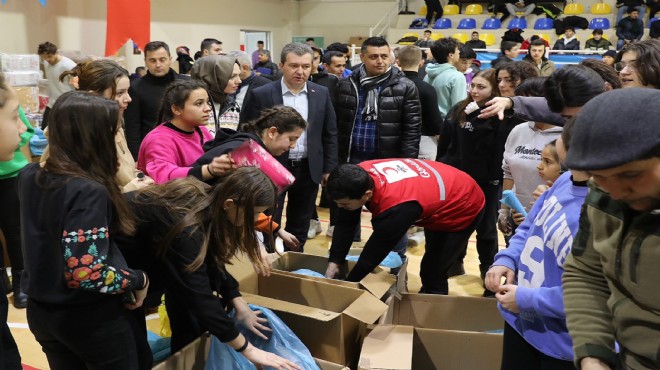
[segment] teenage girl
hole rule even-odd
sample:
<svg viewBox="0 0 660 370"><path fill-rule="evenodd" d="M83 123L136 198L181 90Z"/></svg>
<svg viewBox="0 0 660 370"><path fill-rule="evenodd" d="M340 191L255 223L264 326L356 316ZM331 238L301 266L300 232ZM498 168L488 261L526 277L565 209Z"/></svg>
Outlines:
<svg viewBox="0 0 660 370"><path fill-rule="evenodd" d="M199 178L208 179L213 177L206 166L195 169L191 166L198 158L204 154L203 143L214 139L206 127L212 111L208 94L204 82L192 80L178 80L171 83L165 91L161 106L158 122L162 122L145 137L140 147L137 165L138 169L150 176L159 184L175 179L192 175Z"/></svg>
<svg viewBox="0 0 660 370"><path fill-rule="evenodd" d="M77 78L77 90L90 92L111 100L115 100L119 107L119 116L123 118L123 113L132 100L128 93L130 83L128 71L111 60L84 61L70 71L63 73L60 77L61 82L67 78ZM135 162L128 149L121 118L115 139L115 143L120 164L117 174L117 180L123 192L133 191L148 185L153 184L153 180L147 176L138 175ZM42 160L48 159L42 157Z"/></svg>
<svg viewBox="0 0 660 370"><path fill-rule="evenodd" d="M13 161L20 150L19 148L22 141L21 135L27 131L26 125L19 119L19 106L17 97L11 88L5 82L4 77L0 72L0 161L7 162ZM5 294L5 288L4 284L0 284L0 344L0 368L11 370L18 370L22 369L21 360L18 349L9 329L7 325L8 307L8 301ZM18 247L20 253L20 241Z"/></svg>
<svg viewBox="0 0 660 370"><path fill-rule="evenodd" d="M116 102L85 92L69 92L61 96L51 110L49 119L51 156L44 162L27 165L19 175L19 195L23 225L23 252L25 259L24 286L28 295L27 318L30 329L46 355L51 369L139 369L134 321L128 310L141 306L147 291L148 281L145 272L129 269L115 242L114 233L132 233L135 227L134 217L122 196L116 179L118 164L115 136L118 130L119 107Z"/></svg>
<svg viewBox="0 0 660 370"><path fill-rule="evenodd" d="M236 327L238 323L266 340L266 320L258 316L259 312L252 312L239 292L237 281L225 270L225 266L237 253L242 253L254 264L263 268L254 225L258 214L274 207L277 193L274 185L262 171L253 167L243 167L231 171L213 186L192 177L181 178L164 184L145 188L135 193L129 201L140 223L132 242L138 246L151 248L135 248L148 255L137 257L151 264L150 271L152 279L166 286L165 301L172 331L171 350L175 352L208 331L243 355L255 365L280 369L300 369L291 362L252 346ZM235 320L229 317L226 310L232 308L236 311Z"/></svg>
<svg viewBox="0 0 660 370"><path fill-rule="evenodd" d="M537 166L540 178L545 181L545 184L539 185L537 187L532 194L535 202L543 192L547 191L561 174L565 172L564 169L559 160L559 156L557 152L556 144L557 140L553 140L553 141L545 145L542 151L541 160ZM533 202L529 205L533 205Z"/></svg>

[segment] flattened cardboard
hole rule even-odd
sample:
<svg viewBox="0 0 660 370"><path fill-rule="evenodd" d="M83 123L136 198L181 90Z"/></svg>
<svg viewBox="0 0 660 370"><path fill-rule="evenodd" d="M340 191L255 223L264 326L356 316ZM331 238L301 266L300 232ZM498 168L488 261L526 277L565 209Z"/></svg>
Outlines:
<svg viewBox="0 0 660 370"><path fill-rule="evenodd" d="M293 275L312 280L328 282L335 284L356 288L360 288L368 291L378 298L383 298L397 281L397 278L381 267L377 267L373 272L368 275L358 283L334 279L330 279L314 277L297 274ZM273 268L279 270L291 273L296 270L303 269L308 269L324 275L329 260L325 257L294 252L286 252L273 262ZM340 267L339 278L347 276L349 271L356 265L354 261L348 261Z"/></svg>
<svg viewBox="0 0 660 370"><path fill-rule="evenodd" d="M427 370L431 369L442 370L498 370L501 364L502 336L497 334L492 334L446 330L414 328L409 326L400 326L378 325L364 340L359 366L359 370Z"/></svg>

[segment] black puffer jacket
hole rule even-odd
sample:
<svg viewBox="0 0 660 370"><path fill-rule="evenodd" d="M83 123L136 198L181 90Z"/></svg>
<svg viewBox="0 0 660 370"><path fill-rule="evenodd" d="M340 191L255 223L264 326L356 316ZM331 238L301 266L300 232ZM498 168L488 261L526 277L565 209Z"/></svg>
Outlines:
<svg viewBox="0 0 660 370"><path fill-rule="evenodd" d="M421 107L417 87L398 69L393 67L390 79L384 82L381 87L378 98L378 125L377 129L378 145L378 153L377 158L417 158L421 133ZM347 163L349 158L351 147L351 138L358 107L358 90L359 82L358 73L354 72L352 75L339 81L335 103L335 107L337 118L339 159L339 163Z"/></svg>

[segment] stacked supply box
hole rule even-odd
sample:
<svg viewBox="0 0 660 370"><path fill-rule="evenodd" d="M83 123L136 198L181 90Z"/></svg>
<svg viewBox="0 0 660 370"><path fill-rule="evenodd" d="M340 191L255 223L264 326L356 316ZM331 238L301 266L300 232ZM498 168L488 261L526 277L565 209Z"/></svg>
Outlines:
<svg viewBox="0 0 660 370"><path fill-rule="evenodd" d="M39 110L39 91L37 87L38 82L42 77L39 67L40 60L38 55L18 54L8 54L0 53L0 68L7 83L12 86L16 93L20 104L26 113L37 113Z"/></svg>

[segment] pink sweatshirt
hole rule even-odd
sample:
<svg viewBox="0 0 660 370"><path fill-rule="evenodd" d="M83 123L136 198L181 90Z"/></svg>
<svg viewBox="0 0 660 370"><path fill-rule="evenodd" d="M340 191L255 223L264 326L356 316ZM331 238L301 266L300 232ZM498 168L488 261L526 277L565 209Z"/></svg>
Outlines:
<svg viewBox="0 0 660 370"><path fill-rule="evenodd" d="M199 129L192 133L185 133L177 131L169 127L165 124L161 124L148 133L141 144L138 157L137 168L154 179L157 184L164 183L173 179L186 177L192 167L190 167L204 152L202 147L203 143L214 138L205 127L198 127L201 131L201 136Z"/></svg>

